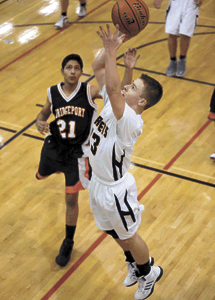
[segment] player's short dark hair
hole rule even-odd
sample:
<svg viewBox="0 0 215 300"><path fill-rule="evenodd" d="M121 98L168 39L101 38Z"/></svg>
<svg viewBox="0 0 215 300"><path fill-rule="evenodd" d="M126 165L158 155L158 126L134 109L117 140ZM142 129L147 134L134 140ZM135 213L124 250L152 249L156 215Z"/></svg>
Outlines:
<svg viewBox="0 0 215 300"><path fill-rule="evenodd" d="M83 62L81 57L77 54L71 54L67 56L63 59L62 64L62 71L66 65L70 60L74 60L78 62L82 71L83 67Z"/></svg>
<svg viewBox="0 0 215 300"><path fill-rule="evenodd" d="M163 89L161 84L158 81L151 77L145 74L142 74L140 77L144 84L144 88L142 93L141 96L142 97L147 101L147 105L145 106L145 110L153 106L157 103L159 102L162 97L163 93Z"/></svg>

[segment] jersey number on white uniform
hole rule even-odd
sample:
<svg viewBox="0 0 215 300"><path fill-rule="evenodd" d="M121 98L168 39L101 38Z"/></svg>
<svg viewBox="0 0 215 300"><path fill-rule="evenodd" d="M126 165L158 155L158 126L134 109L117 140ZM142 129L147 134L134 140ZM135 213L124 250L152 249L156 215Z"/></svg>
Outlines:
<svg viewBox="0 0 215 300"><path fill-rule="evenodd" d="M76 137L75 132L75 121L71 121L68 123L69 127L69 130L68 137L65 132L64 132L66 128L66 124L67 125L65 121L60 119L60 120L57 121L57 125L59 126L59 130L62 137L63 138L74 138Z"/></svg>
<svg viewBox="0 0 215 300"><path fill-rule="evenodd" d="M97 151L97 148L100 142L100 137L94 132L93 131L92 138L94 141L94 142L91 146L90 148L93 155L95 156Z"/></svg>

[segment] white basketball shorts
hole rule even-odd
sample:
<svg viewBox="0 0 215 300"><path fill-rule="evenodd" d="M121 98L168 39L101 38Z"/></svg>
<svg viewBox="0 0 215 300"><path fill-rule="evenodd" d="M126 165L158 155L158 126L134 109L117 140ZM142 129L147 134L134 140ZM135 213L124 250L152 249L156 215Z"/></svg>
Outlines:
<svg viewBox="0 0 215 300"><path fill-rule="evenodd" d="M170 1L167 8L166 15L166 21L165 32L168 34L176 35L181 34L191 37L192 37L194 31L197 24L199 12L199 7L195 4L194 0L170 0Z"/></svg>
<svg viewBox="0 0 215 300"><path fill-rule="evenodd" d="M121 240L127 239L133 236L137 230L140 224L141 220L141 214L144 210L144 206L139 204L137 198L137 190L135 180L132 174L127 172L121 179L115 182L105 182L101 180L93 174L91 179L89 191L90 205L95 218L96 224L99 229L104 231L115 230Z"/></svg>

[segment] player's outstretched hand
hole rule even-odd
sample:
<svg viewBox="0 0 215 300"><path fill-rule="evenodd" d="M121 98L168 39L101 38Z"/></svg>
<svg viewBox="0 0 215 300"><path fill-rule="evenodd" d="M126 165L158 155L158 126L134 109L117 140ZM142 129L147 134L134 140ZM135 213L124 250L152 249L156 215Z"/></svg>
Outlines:
<svg viewBox="0 0 215 300"><path fill-rule="evenodd" d="M123 34L124 36L123 43L124 43L129 40L133 37L135 36L130 34L125 34L120 31L118 31L118 38L120 38Z"/></svg>
<svg viewBox="0 0 215 300"><path fill-rule="evenodd" d="M49 123L48 123L45 121L37 121L36 124L36 126L39 132L44 135L50 133Z"/></svg>
<svg viewBox="0 0 215 300"><path fill-rule="evenodd" d="M100 31L97 31L97 33L101 39L102 39L105 50L109 53L115 52L122 44L125 37L125 35L123 34L119 36L118 37L119 29L119 25L116 25L115 30L113 34L111 32L110 25L108 24L106 24L107 30L107 34L106 32L102 26L99 26Z"/></svg>
<svg viewBox="0 0 215 300"><path fill-rule="evenodd" d="M133 69L135 67L136 63L137 59L138 60L140 56L140 53L137 57L136 55L137 53L137 49L133 48L128 48L128 50L124 55L124 61L125 67L129 69Z"/></svg>

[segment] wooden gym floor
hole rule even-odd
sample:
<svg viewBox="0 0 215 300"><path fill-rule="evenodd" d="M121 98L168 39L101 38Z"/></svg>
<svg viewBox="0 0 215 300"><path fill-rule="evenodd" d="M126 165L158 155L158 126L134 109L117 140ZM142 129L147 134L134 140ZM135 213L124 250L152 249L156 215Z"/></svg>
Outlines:
<svg viewBox="0 0 215 300"><path fill-rule="evenodd" d="M36 130L35 119L46 99L46 91L49 86L59 83L62 78L60 71L62 58L71 53L79 53L84 60L84 74L81 79L96 85L91 66L97 49L103 47L96 33L99 24L111 22L111 9L115 1L95 0L88 0L88 14L84 19L78 19L75 10L79 2L75 0L70 2L68 13L70 23L61 31L55 31L54 24L60 16L59 0L31 0L18 2L14 0L0 0L0 80L1 84L0 95L0 135L2 139L0 169L1 173L0 232L0 300L128 300L132 299L137 287L125 288L123 282L127 272L123 254L111 238L97 229L89 206L88 191L80 192L80 213L71 260L65 268L61 268L55 264L55 259L64 236L65 205L64 200L64 175L54 175L43 181L36 181L35 176L38 166L43 137ZM160 10L153 8L153 1L146 0L150 11L150 21L146 29L119 49L119 72L122 77L124 71L122 54L130 47L136 47L141 55L134 72L134 79L144 72L160 81L164 89L163 99L156 107L145 112L143 133L135 146L130 171L136 178L139 202L145 205L142 222L138 232L146 241L156 264L163 266L164 274L162 278L155 286L155 290L150 299L159 300L215 300L215 217L215 163L208 158L215 150L215 130L214 123L208 120L209 105L215 82L215 36L214 0L204 1L200 11L199 21L188 52L188 68L184 78L169 78L165 76L165 70L169 62L167 46L167 36L164 32L165 12L168 0L164 1ZM102 100L97 100L99 112L102 108Z"/></svg>

